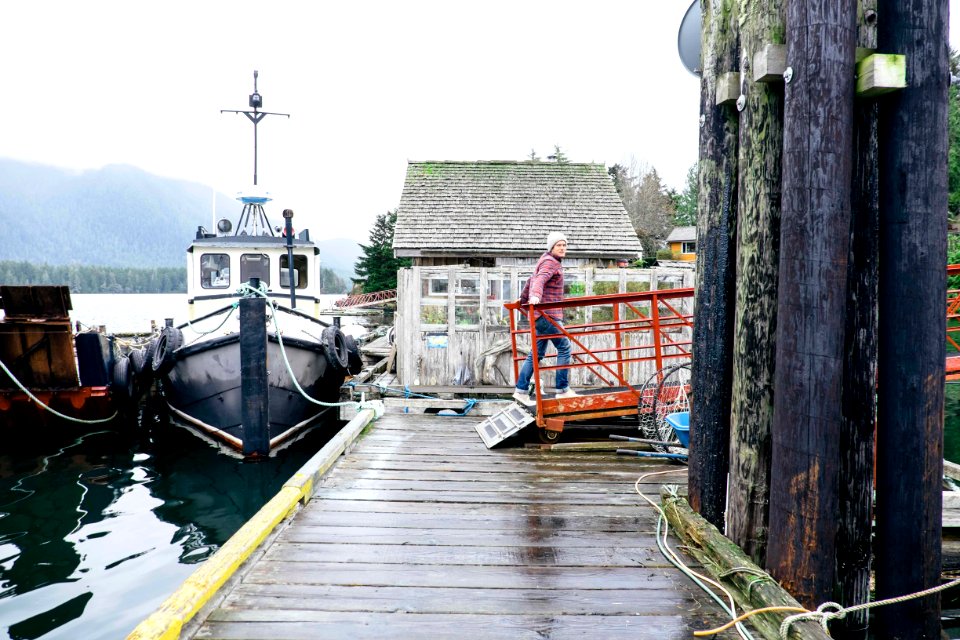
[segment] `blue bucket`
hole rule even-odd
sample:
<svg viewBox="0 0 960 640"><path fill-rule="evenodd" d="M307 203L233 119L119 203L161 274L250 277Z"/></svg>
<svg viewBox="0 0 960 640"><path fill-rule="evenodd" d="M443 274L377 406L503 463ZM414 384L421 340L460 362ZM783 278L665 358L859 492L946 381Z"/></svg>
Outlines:
<svg viewBox="0 0 960 640"><path fill-rule="evenodd" d="M689 411L668 414L665 418L666 422L670 424L683 447L689 448Z"/></svg>

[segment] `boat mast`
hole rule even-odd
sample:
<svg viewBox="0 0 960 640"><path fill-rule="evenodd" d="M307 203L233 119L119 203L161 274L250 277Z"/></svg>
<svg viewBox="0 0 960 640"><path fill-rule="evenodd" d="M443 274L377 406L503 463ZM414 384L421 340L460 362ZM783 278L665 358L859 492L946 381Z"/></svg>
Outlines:
<svg viewBox="0 0 960 640"><path fill-rule="evenodd" d="M257 89L258 70L254 70L254 92L249 95L248 104L252 111L246 110L236 110L222 109L221 113L235 113L244 115L254 124L254 160L253 185L258 186L258 148L257 125L267 115L277 115L289 118L290 114L260 111L262 104L262 98ZM254 194L251 198L243 197L239 198L244 204L244 208L237 226L235 234L240 236L247 226L252 224L252 235L257 235L257 228L261 222L270 235L274 235L262 206L269 198L262 197L258 194Z"/></svg>

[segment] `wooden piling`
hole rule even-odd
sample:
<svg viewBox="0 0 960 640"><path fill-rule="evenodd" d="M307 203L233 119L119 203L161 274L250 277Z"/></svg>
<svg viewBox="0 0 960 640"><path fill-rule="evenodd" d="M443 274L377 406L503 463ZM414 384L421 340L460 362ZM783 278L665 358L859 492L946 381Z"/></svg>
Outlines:
<svg viewBox="0 0 960 640"><path fill-rule="evenodd" d="M792 78L785 88L783 163L783 203L779 284L772 462L767 569L808 609L832 598L835 572L836 520L838 511L839 441L843 364L852 177L852 123L856 34L856 3L810 3L805 0L787 0L788 60L794 65Z"/></svg>
<svg viewBox="0 0 960 640"><path fill-rule="evenodd" d="M241 374L241 389L243 396L242 414L243 456L269 455L269 401L267 367L266 301L263 297L258 296L251 298L241 298L239 306L240 324Z"/></svg>
<svg viewBox="0 0 960 640"><path fill-rule="evenodd" d="M705 519L719 528L723 528L729 460L729 442L736 241L738 117L734 104L716 105L714 98L719 75L737 64L738 37L735 4L722 0L703 3L702 65L700 109L701 121L698 175L699 195L697 225L696 319L693 332L692 387L696 390L692 397L689 473L690 503Z"/></svg>
<svg viewBox="0 0 960 640"><path fill-rule="evenodd" d="M878 49L906 56L907 89L879 97L880 233L877 476L876 503L876 597L880 599L918 591L939 584L941 557L942 461L945 351L945 271L947 208L948 0L919 0L907 3L891 0L878 1ZM874 626L879 638L940 638L940 598L936 595L878 609Z"/></svg>
<svg viewBox="0 0 960 640"><path fill-rule="evenodd" d="M836 551L836 580L834 600L846 606L867 602L870 597L871 546L872 538L873 461L876 399L878 191L877 162L877 105L875 100L856 100L854 107L854 148L850 246L848 268L841 428L840 432L839 503ZM860 610L832 623L831 632L837 640L865 640L868 632L869 610ZM876 49L876 0L860 0L858 14L858 48Z"/></svg>
<svg viewBox="0 0 960 640"><path fill-rule="evenodd" d="M736 308L731 427L730 488L727 515L727 533L756 562L762 566L766 551L770 477L770 432L773 416L778 263L780 252L781 180L781 159L783 144L783 84L753 83L751 65L755 54L766 46L784 42L783 0L741 2L740 27L743 108L740 116Z"/></svg>

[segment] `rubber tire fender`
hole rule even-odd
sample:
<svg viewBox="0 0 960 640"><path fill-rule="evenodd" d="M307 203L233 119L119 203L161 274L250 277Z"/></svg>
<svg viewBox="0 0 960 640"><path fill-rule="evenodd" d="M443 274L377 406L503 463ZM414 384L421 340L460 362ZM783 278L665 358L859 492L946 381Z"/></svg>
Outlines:
<svg viewBox="0 0 960 640"><path fill-rule="evenodd" d="M134 398L134 379L130 364L130 360L126 355L115 360L112 375L112 381L111 390L121 402L126 402Z"/></svg>
<svg viewBox="0 0 960 640"><path fill-rule="evenodd" d="M142 349L132 349L128 355L133 372L136 377L142 377L147 366L147 357L145 351Z"/></svg>
<svg viewBox="0 0 960 640"><path fill-rule="evenodd" d="M151 366L155 375L160 376L166 375L173 367L175 360L175 351L183 345L183 339L182 332L175 327L164 327L160 335L157 340Z"/></svg>
<svg viewBox="0 0 960 640"><path fill-rule="evenodd" d="M325 328L321 336L324 353L327 361L334 371L342 373L347 371L349 366L349 354L344 335L336 326L332 325Z"/></svg>
<svg viewBox="0 0 960 640"><path fill-rule="evenodd" d="M357 375L363 370L363 360L358 345L353 337L345 334L344 339L348 353L348 373L351 375Z"/></svg>

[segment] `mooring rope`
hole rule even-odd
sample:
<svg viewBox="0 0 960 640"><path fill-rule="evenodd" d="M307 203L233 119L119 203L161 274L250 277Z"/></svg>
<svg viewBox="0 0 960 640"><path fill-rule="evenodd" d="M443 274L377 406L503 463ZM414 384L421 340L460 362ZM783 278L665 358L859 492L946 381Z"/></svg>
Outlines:
<svg viewBox="0 0 960 640"><path fill-rule="evenodd" d="M12 372L2 360L0 360L0 367L15 384L22 391L32 400L41 407L60 418L70 421L83 424L100 424L108 422L114 419L117 415L116 411L109 417L101 419L82 419L66 415L50 407L44 403L38 398L25 386L21 382Z"/></svg>
<svg viewBox="0 0 960 640"><path fill-rule="evenodd" d="M244 282L237 291L244 297L263 297L271 310L271 317L280 349L281 355L294 386L303 398L316 405L327 407L356 407L358 411L369 408L374 410L375 419L381 417L385 411L383 401L349 401L329 403L314 398L307 394L298 381L287 356L277 316L277 311L272 300L267 295L267 293L261 282L261 289L254 288Z"/></svg>
<svg viewBox="0 0 960 640"><path fill-rule="evenodd" d="M661 507L642 492L638 486L645 478L680 471L685 472L685 468L665 471L648 473L638 478L634 486L636 492L647 502L656 509L659 515L657 523L656 537L657 545L664 557L696 584L709 596L732 618L731 622L724 626L724 629L735 626L737 632L743 640L753 640L753 635L739 622L733 596L724 586L710 578L691 570L667 544L667 536L669 528L665 513ZM729 601L729 605L712 590L705 583L712 585L724 594ZM675 490L671 490L672 495L676 495ZM704 632L694 632L698 635ZM663 530L661 540L661 526Z"/></svg>

